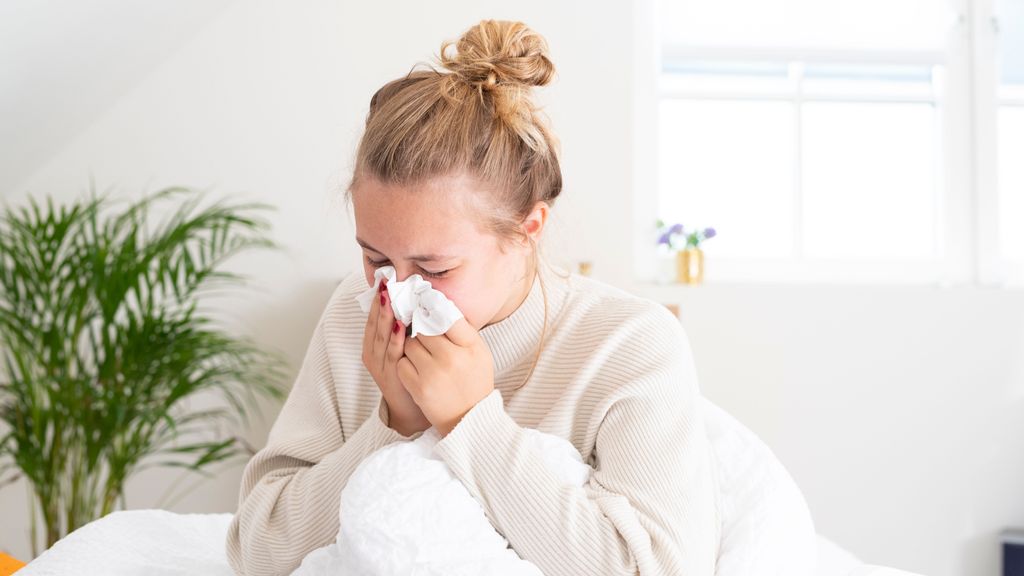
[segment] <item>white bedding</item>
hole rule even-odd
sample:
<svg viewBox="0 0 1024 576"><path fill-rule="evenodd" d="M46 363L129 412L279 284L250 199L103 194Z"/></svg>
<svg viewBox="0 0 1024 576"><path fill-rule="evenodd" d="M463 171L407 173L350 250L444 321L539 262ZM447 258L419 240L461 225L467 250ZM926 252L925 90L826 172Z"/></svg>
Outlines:
<svg viewBox="0 0 1024 576"><path fill-rule="evenodd" d="M533 565L518 558L485 519L482 509L450 474L442 461L430 458L434 437L424 434L419 441L393 445L363 460L342 495L341 515L343 528L338 540L312 552L295 576L320 576L343 573L406 573L412 557L433 561L434 571L423 574L479 574L481 565L495 569L487 573L522 576L540 574ZM715 576L911 576L905 572L861 564L853 555L815 533L809 512L800 491L781 463L754 433L705 398L706 427L715 457L723 540ZM223 549L231 514L178 514L160 510L118 511L83 527L63 539L19 571L17 576L122 576L233 575ZM453 548L443 539L423 539L423 517L430 517L430 509L410 504L412 494L428 491L445 509L459 512L450 518L468 528L460 536L475 539L476 546ZM589 470L569 442L533 431L531 438L541 446L550 466L568 482L583 483ZM388 526L381 518L398 518L398 513L381 509L388 506L407 508L420 516L403 518L409 523ZM411 480L376 486L377 480L391 476ZM396 467L413 466L417 473L394 474ZM346 501L352 516L346 517ZM475 559L467 551L477 552Z"/></svg>
<svg viewBox="0 0 1024 576"><path fill-rule="evenodd" d="M342 492L339 510L340 529L335 542L309 552L292 576L380 575L457 576L544 576L535 565L520 558L489 522L482 507L432 449L441 438L432 426L415 440L390 444L365 457L350 477ZM559 437L526 428L525 439L541 456L548 469L564 483L580 486L586 482L591 472L571 443Z"/></svg>
<svg viewBox="0 0 1024 576"><path fill-rule="evenodd" d="M536 566L519 558L486 518L484 510L432 449L440 439L434 427L414 441L393 443L378 450L361 461L342 491L336 540L310 552L292 576L333 576L337 574L381 575L416 574L423 576L543 576ZM705 401L706 426L714 454L722 537L717 570L718 576L815 576L817 546L812 518L799 488L768 448L750 431L709 401ZM575 448L563 438L525 428L526 440L541 457L549 470L564 483L582 487L592 472Z"/></svg>
<svg viewBox="0 0 1024 576"><path fill-rule="evenodd" d="M223 546L232 515L227 513L217 514L180 514L159 510L133 510L115 512L83 527L64 538L18 572L18 576L200 576L233 576ZM854 557L826 539L819 537L819 565L815 576L899 576L907 573L860 565Z"/></svg>

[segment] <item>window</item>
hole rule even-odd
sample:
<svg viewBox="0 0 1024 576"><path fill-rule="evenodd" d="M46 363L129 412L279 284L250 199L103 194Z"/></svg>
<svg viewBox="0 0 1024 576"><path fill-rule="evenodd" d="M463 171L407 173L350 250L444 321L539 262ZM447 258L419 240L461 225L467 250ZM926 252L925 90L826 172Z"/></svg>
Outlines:
<svg viewBox="0 0 1024 576"><path fill-rule="evenodd" d="M719 236L708 243L708 280L747 281L759 280L929 283L972 280L981 258L993 251L1001 262L1024 262L1024 192L1024 0L996 0L988 7L980 0L661 0L657 105L657 217L691 227L715 226ZM986 22L993 9L999 16L999 78L997 124L998 191L995 210L974 212L980 180L972 179L978 154L971 141L986 135L974 132L971 104L985 105L974 91L971 23ZM976 242L981 229L999 230L992 242Z"/></svg>
<svg viewBox="0 0 1024 576"><path fill-rule="evenodd" d="M721 258L930 260L939 257L938 237L941 181L936 175L941 162L941 117L938 107L942 66L855 65L792 61L778 63L696 62L663 71L660 111L660 209L664 219L713 223L720 234L715 253Z"/></svg>

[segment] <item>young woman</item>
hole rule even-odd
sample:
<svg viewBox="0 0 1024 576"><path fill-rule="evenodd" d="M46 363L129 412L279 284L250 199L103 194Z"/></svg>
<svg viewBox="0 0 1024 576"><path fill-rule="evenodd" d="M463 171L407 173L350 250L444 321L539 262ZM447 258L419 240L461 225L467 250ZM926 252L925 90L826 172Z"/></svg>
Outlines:
<svg viewBox="0 0 1024 576"><path fill-rule="evenodd" d="M520 22L484 20L467 31L456 44L442 43L440 61L445 70L416 70L383 86L373 95L347 198L354 206L357 240L365 254L363 274L349 274L334 292L318 324L296 382L263 447L244 468L239 504L226 541L229 562L238 574L289 574L309 551L334 541L338 532L340 494L350 474L365 456L390 443L416 438L433 424L442 436L435 450L483 507L488 518L516 552L549 576L619 574L713 576L718 548L719 523L710 450L699 408L699 389L688 341L679 321L661 304L546 264L539 247L549 212L563 187L555 139L531 101L531 87L547 85L555 73L543 38ZM354 298L373 284L376 267L394 265L398 280L418 273L455 303L464 316L444 335L410 338L392 313L385 282L368 315ZM522 438L526 427L567 438L594 470L584 487L561 484Z"/></svg>

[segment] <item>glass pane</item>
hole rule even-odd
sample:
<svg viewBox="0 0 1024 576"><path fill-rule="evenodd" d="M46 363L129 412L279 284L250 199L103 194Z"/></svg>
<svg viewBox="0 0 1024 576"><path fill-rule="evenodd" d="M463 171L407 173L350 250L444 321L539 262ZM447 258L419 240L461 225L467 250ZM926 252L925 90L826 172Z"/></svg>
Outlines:
<svg viewBox="0 0 1024 576"><path fill-rule="evenodd" d="M793 253L793 211L794 119L793 104L785 102L693 100L662 100L660 107L659 140L659 216L667 222L681 221L687 229L713 227L719 235L707 244L709 252L725 257L746 257L789 258Z"/></svg>
<svg viewBox="0 0 1024 576"><path fill-rule="evenodd" d="M1000 83L999 92L1002 103L997 110L997 140L999 232L1001 258L1024 263L1024 183L1024 80L1024 0L997 0L995 7L999 25L997 61Z"/></svg>
<svg viewBox="0 0 1024 576"><path fill-rule="evenodd" d="M791 94L794 90L794 85L790 78L788 62L709 62L688 60L679 63L664 63L664 73L660 75L661 90L671 92L704 93L735 93L765 95L774 94Z"/></svg>
<svg viewBox="0 0 1024 576"><path fill-rule="evenodd" d="M945 50L947 36L957 20L952 0L661 0L661 18L663 39L669 43L728 46L788 48L906 50Z"/></svg>
<svg viewBox="0 0 1024 576"><path fill-rule="evenodd" d="M804 67L802 91L806 97L824 96L837 97L847 100L859 98L909 98L929 100L934 99L938 96L939 82L943 73L943 67L927 65L915 66L904 65L842 64L809 63Z"/></svg>
<svg viewBox="0 0 1024 576"><path fill-rule="evenodd" d="M802 123L803 143L802 166L805 234L804 239L805 252L809 257L860 259L914 259L934 257L935 185L935 151L939 147L937 116L931 104L896 104L812 102L804 105Z"/></svg>
<svg viewBox="0 0 1024 576"><path fill-rule="evenodd" d="M1024 106L1001 106L998 113L998 142L999 217L1001 257L1015 261L1024 261L1024 160Z"/></svg>
<svg viewBox="0 0 1024 576"><path fill-rule="evenodd" d="M1024 0L996 0L996 12L998 20L998 54L1001 82L1005 85L1024 85Z"/></svg>

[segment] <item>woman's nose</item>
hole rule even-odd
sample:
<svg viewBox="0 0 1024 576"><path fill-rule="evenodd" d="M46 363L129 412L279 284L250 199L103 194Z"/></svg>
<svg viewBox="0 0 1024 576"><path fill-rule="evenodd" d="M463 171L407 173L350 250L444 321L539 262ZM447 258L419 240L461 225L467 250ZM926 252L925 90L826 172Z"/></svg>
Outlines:
<svg viewBox="0 0 1024 576"><path fill-rule="evenodd" d="M395 272L395 281L403 281L405 280L414 273L411 266L401 266L393 265Z"/></svg>

